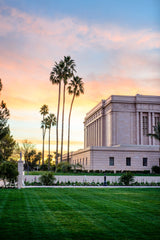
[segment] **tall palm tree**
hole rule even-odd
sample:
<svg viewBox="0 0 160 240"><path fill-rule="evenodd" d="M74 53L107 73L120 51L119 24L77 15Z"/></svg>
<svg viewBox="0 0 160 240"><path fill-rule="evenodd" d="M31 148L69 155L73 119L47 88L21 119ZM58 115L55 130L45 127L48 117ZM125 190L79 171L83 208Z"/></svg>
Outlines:
<svg viewBox="0 0 160 240"><path fill-rule="evenodd" d="M77 76L76 77L72 77L74 78L70 81L68 88L68 93L71 95L73 95L71 103L69 115L68 120L68 137L67 154L67 160L69 163L69 154L70 138L70 122L72 109L74 100L76 99L74 98L80 96L80 94L84 94L84 84L82 80L83 79Z"/></svg>
<svg viewBox="0 0 160 240"><path fill-rule="evenodd" d="M0 78L0 92L2 89L2 82Z"/></svg>
<svg viewBox="0 0 160 240"><path fill-rule="evenodd" d="M55 154L56 160L56 166L58 163L58 131L59 115L60 103L61 89L62 73L60 63L59 65L56 61L55 64L55 65L52 70L50 74L50 80L52 83L53 84L57 84L59 86L58 95L58 100L57 115L56 133L56 156Z"/></svg>
<svg viewBox="0 0 160 240"><path fill-rule="evenodd" d="M46 121L46 125L49 131L48 147L48 171L50 168L50 139L51 127L56 125L56 118L54 114L51 113L47 116Z"/></svg>
<svg viewBox="0 0 160 240"><path fill-rule="evenodd" d="M64 124L64 117L65 101L65 97L66 87L68 80L74 76L74 72L76 72L75 68L75 64L74 60L72 60L70 56L65 57L64 55L64 60L61 60L60 62L60 66L62 71L63 81L63 99L62 116L62 124L61 141L61 161L62 163L63 149L63 140Z"/></svg>
<svg viewBox="0 0 160 240"><path fill-rule="evenodd" d="M44 165L44 143L46 130L45 127L45 120L44 122L45 117L48 113L48 106L44 104L40 109L40 112L43 117L41 124L42 132L42 137L43 141L42 146L42 165Z"/></svg>
<svg viewBox="0 0 160 240"><path fill-rule="evenodd" d="M160 122L158 122L157 125L153 126L153 129L154 133L150 133L146 135L149 136L153 137L159 141L159 151L160 149Z"/></svg>

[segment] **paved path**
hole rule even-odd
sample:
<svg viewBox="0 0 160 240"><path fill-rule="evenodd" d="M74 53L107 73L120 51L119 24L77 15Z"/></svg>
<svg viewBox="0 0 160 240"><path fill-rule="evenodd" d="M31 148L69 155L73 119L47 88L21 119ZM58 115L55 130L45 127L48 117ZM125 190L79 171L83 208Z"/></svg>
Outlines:
<svg viewBox="0 0 160 240"><path fill-rule="evenodd" d="M23 188L160 188L160 186L23 186Z"/></svg>

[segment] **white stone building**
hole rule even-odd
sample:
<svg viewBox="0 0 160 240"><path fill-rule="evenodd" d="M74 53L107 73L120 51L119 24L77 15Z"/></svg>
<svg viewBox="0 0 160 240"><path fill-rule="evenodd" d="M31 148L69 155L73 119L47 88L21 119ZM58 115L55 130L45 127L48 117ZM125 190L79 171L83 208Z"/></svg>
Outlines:
<svg viewBox="0 0 160 240"><path fill-rule="evenodd" d="M95 170L122 171L126 170L135 171L151 170L153 165L160 165L160 159L159 142L153 138L147 136L147 133L153 133L153 128L160 120L160 96L147 96L138 94L135 96L123 96L113 95L106 100L103 100L89 112L86 115L84 122L84 149L71 153L71 163L79 163L83 165L86 170Z"/></svg>

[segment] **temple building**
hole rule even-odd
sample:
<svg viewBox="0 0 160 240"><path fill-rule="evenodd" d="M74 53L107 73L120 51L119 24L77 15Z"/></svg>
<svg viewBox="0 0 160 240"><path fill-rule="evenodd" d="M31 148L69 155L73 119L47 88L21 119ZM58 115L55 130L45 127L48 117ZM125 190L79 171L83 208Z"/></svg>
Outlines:
<svg viewBox="0 0 160 240"><path fill-rule="evenodd" d="M112 95L107 100L103 100L89 112L86 115L84 122L84 149L71 153L70 162L75 164L79 163L83 165L84 169L89 170L93 170L124 171L143 171L147 170L151 171L152 166L156 165L160 166L160 158L159 141L152 137L146 135L149 133L154 133L153 128L160 120L160 96L147 96L138 94L135 96L126 96Z"/></svg>

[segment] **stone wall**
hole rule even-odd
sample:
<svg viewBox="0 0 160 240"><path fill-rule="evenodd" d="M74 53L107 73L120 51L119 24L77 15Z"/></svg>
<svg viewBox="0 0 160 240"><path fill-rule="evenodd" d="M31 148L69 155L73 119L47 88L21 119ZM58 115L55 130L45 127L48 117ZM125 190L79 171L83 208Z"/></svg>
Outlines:
<svg viewBox="0 0 160 240"><path fill-rule="evenodd" d="M104 182L104 176L84 176L86 175L80 176L62 176L58 175L60 176L54 176L56 177L56 181L63 182L69 182L67 181L74 182L89 182L89 183L93 182L97 183L97 182L101 183ZM135 176L134 180L140 183L143 182L149 182L147 183L156 182L154 183L160 182L160 176ZM35 181L38 182L39 182L39 179L40 175L25 175L24 177L24 181L30 182L30 183ZM118 182L118 180L120 176L106 176L106 181L110 181L110 183L114 182Z"/></svg>

